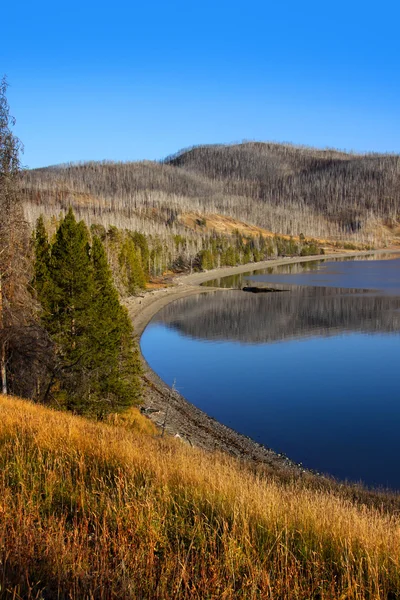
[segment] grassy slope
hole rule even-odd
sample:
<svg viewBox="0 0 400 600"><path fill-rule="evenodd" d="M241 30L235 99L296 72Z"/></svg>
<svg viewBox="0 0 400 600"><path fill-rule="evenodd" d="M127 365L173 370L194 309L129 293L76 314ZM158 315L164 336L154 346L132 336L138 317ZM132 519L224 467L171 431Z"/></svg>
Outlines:
<svg viewBox="0 0 400 600"><path fill-rule="evenodd" d="M160 439L128 427L95 423L18 400L0 396L0 598L189 598L194 599L217 598L325 598L398 598L400 594L400 519L383 511L355 504L338 493L309 489L300 482L278 483L225 456L207 454L170 439Z"/></svg>
<svg viewBox="0 0 400 600"><path fill-rule="evenodd" d="M179 217L179 222L189 229L199 233L209 233L214 232L225 235L232 235L237 231L244 236L259 237L260 235L266 238L272 238L277 234L264 228L249 224L233 218L218 214L206 214L204 225L198 225L199 218L203 216L198 213L188 212L190 213L182 213ZM339 248L346 249L346 242L336 242L331 239L307 236L309 241L315 241L328 251L335 251ZM381 231L381 237L390 240L391 245L396 246L396 241L395 237L400 231L396 233L382 226ZM298 235L288 235L280 233L278 235L284 239L292 239L298 243L300 239ZM353 242L350 249L357 250L364 250L367 246L361 243Z"/></svg>

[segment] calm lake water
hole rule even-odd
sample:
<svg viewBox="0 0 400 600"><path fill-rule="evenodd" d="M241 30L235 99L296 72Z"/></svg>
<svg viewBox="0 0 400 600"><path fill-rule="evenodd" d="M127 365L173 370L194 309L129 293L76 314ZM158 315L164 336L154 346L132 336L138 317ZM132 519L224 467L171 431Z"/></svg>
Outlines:
<svg viewBox="0 0 400 600"><path fill-rule="evenodd" d="M228 278L211 284L240 289L212 292L179 300L167 306L152 320L141 338L142 352L147 361L163 380L172 385L191 402L221 422L308 467L344 479L362 481L368 485L400 488L400 257L383 260L321 261L287 266ZM279 292L254 294L240 291L246 285L276 287Z"/></svg>

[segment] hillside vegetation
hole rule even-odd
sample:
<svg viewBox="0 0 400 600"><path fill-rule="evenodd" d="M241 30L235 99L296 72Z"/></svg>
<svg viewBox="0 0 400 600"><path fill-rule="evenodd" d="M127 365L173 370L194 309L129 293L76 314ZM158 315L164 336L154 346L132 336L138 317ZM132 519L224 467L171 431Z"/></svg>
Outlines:
<svg viewBox="0 0 400 600"><path fill-rule="evenodd" d="M207 598L324 599L395 599L400 595L400 523L395 504L393 513L351 499L351 493L341 493L340 487L307 489L307 479L279 481L262 469L255 470L226 456L205 454L176 440L156 437L124 425L101 424L0 395L0 598L39 599L182 598L203 600Z"/></svg>
<svg viewBox="0 0 400 600"><path fill-rule="evenodd" d="M22 184L27 216L33 223L45 206L56 214L70 205L89 224L96 222L163 236L170 234L186 234L198 238L205 223L200 218L195 227L188 227L187 213L206 216L218 214L280 234L325 238L344 239L379 245L398 232L400 216L400 157L396 155L370 154L359 155L331 150L320 150L283 144L249 142L240 144L202 146L183 151L159 163L149 161L132 163L94 162L62 165L25 172Z"/></svg>

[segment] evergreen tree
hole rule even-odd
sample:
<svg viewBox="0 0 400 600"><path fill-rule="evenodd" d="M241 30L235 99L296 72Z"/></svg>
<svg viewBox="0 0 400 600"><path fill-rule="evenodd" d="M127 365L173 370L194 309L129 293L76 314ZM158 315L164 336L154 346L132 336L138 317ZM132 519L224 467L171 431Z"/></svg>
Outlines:
<svg viewBox="0 0 400 600"><path fill-rule="evenodd" d="M48 316L48 321L51 332L57 335L64 349L65 356L73 361L78 358L81 350L80 340L88 325L88 313L87 308L91 301L93 284L92 268L89 252L90 248L88 231L83 222L77 223L71 208L57 229L55 241L51 249L51 256L49 270L52 283L52 288L49 294L50 309L51 315Z"/></svg>
<svg viewBox="0 0 400 600"><path fill-rule="evenodd" d="M49 294L50 276L49 272L50 262L50 245L48 239L47 233L45 228L43 216L40 216L37 221L34 237L34 241L35 259L33 285L37 292L40 301L44 310Z"/></svg>
<svg viewBox="0 0 400 600"><path fill-rule="evenodd" d="M248 243L245 248L243 256L243 263L245 264L253 261L253 252L250 243Z"/></svg>
<svg viewBox="0 0 400 600"><path fill-rule="evenodd" d="M199 252L198 257L198 261L201 269L208 270L212 269L214 265L214 263L213 256L211 251L207 249L208 250L203 250Z"/></svg>
<svg viewBox="0 0 400 600"><path fill-rule="evenodd" d="M148 281L149 275L149 264L150 254L147 240L145 235L136 231L130 234L133 241L136 249L139 250L142 267L146 282Z"/></svg>
<svg viewBox="0 0 400 600"><path fill-rule="evenodd" d="M48 242L42 219L38 221L35 239L36 260L35 267L35 285L44 310L42 319L55 345L56 361L52 383L52 396L66 407L80 413L88 413L100 416L111 410L115 411L130 404L138 397L139 389L137 374L141 368L133 338L132 327L127 313L120 305L117 292L114 287L104 248L99 238L95 235L91 249L88 230L83 222L77 223L71 208L58 227L54 243L48 253Z"/></svg>
<svg viewBox="0 0 400 600"><path fill-rule="evenodd" d="M103 245L98 237L94 237L91 254L93 263L94 281L94 293L91 309L94 326L92 332L92 366L93 380L92 384L97 396L97 412L106 412L111 409L115 410L131 404L139 395L139 385L137 375L140 370L140 362L133 338L133 329L127 312L120 304L117 292L112 281L112 275L108 265Z"/></svg>
<svg viewBox="0 0 400 600"><path fill-rule="evenodd" d="M93 293L93 277L89 251L89 238L86 226L82 223L77 223L71 208L58 227L54 244L52 245L49 266L49 282L45 289L38 290L44 311L43 316L44 325L52 337L56 349L57 367L53 384L53 396L60 402L69 408L76 409L86 401L88 361L90 354L90 315L88 310Z"/></svg>
<svg viewBox="0 0 400 600"><path fill-rule="evenodd" d="M123 282L128 292L128 294L133 295L140 289L144 289L146 285L146 281L140 257L137 252L133 241L131 237L126 237L122 244L119 256L119 261Z"/></svg>

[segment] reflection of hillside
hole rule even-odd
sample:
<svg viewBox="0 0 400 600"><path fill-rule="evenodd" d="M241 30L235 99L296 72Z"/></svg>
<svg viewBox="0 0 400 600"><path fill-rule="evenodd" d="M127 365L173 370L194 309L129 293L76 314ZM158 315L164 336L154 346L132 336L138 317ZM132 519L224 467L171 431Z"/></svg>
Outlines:
<svg viewBox="0 0 400 600"><path fill-rule="evenodd" d="M331 288L298 288L289 292L255 295L237 291L218 292L181 299L166 307L153 319L192 337L213 340L232 340L249 343L261 343L308 336L323 336L345 332L400 332L400 298L358 294L356 291Z"/></svg>

